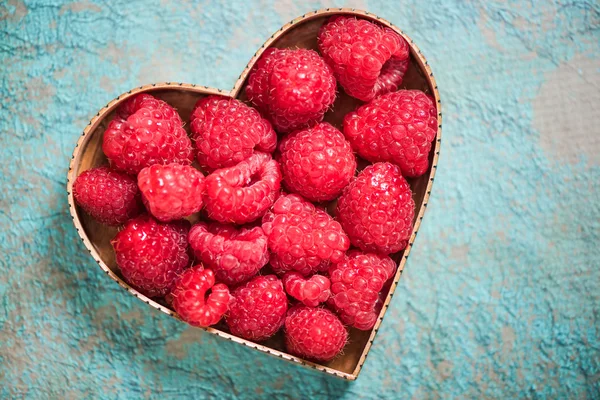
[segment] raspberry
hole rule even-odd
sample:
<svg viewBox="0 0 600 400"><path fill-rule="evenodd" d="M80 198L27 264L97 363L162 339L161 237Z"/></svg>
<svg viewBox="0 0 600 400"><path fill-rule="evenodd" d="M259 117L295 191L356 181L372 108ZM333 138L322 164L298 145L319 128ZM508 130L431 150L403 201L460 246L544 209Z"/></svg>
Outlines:
<svg viewBox="0 0 600 400"><path fill-rule="evenodd" d="M182 272L189 264L187 236L190 224L185 220L168 223L160 223L150 216L145 214L130 220L111 242L115 252L117 264L126 281L150 297L163 296L169 292L178 274Z"/></svg>
<svg viewBox="0 0 600 400"><path fill-rule="evenodd" d="M403 175L409 177L416 177L425 173L428 169L429 163L428 158L431 147L431 143L435 138L437 129L436 108L430 97L418 90L400 90L377 98L369 103L360 107L354 112L347 114L344 120L344 134L361 157L372 162L387 161L397 164L401 169Z"/></svg>
<svg viewBox="0 0 600 400"><path fill-rule="evenodd" d="M285 320L285 338L286 346L289 352L303 358L312 359L318 361L329 361L336 357L342 350L347 343L348 333L340 320L331 311L321 308L316 308L299 305L290 309Z"/></svg>
<svg viewBox="0 0 600 400"><path fill-rule="evenodd" d="M396 90L401 83L408 67L410 52L408 44L400 35L391 29L365 20L357 19L353 17L334 16L325 24L321 28L318 35L318 47L325 60L333 69L335 76L347 94L360 100L369 101L377 96Z"/></svg>
<svg viewBox="0 0 600 400"><path fill-rule="evenodd" d="M335 100L336 82L332 70L316 51L304 49L268 49L262 56L250 73L246 90L246 94L249 100L270 119L277 132L287 132L306 127L322 121L324 114Z"/></svg>
<svg viewBox="0 0 600 400"><path fill-rule="evenodd" d="M229 313L226 317L226 322L232 334L249 340L258 341L264 340L275 334L283 325L288 306L288 301L281 281L274 275L256 277L234 290Z"/></svg>
<svg viewBox="0 0 600 400"><path fill-rule="evenodd" d="M145 167L155 164L166 164L170 163L189 164L193 161L193 150L191 142L185 131L180 117L174 109L164 101L159 100L148 94L139 94L124 102L119 108L115 117L108 126L103 138L103 150L113 167L131 174L137 174Z"/></svg>
<svg viewBox="0 0 600 400"><path fill-rule="evenodd" d="M215 285L215 274L209 269L204 269L203 265L198 265L183 272L181 276L176 280L172 293L172 304L174 309L179 315L181 319L194 326L207 327L218 323L222 317L227 311L231 297L227 286L221 283ZM206 293L211 289L211 293L206 297Z"/></svg>
<svg viewBox="0 0 600 400"><path fill-rule="evenodd" d="M327 123L320 123L314 127L294 132L282 140L279 147L281 155L279 160L282 170L284 184L291 191L299 194L312 201L318 201L331 200L337 197L345 186L347 186L354 174L356 167L356 160L349 143L340 131Z"/></svg>
<svg viewBox="0 0 600 400"><path fill-rule="evenodd" d="M154 217L163 222L184 218L199 211L203 204L202 198L205 187L205 179L201 172L191 166L176 164L161 165L155 164L142 170L138 176L138 185L141 191L143 201L147 208Z"/></svg>
<svg viewBox="0 0 600 400"><path fill-rule="evenodd" d="M283 280L284 286L287 293L294 298L300 301L307 306L315 307L324 302L327 301L330 296L330 281L327 277L320 275L314 275L309 279L305 279L300 273L294 272L288 272L284 275Z"/></svg>
<svg viewBox="0 0 600 400"><path fill-rule="evenodd" d="M348 235L353 245L363 250L385 254L394 253L405 248L412 231L415 208L411 190L407 182L402 176L398 167L389 163L376 163L364 169L346 188L338 200L337 211L338 220Z"/></svg>
<svg viewBox="0 0 600 400"><path fill-rule="evenodd" d="M227 167L235 165L251 156L255 150L270 153L275 150L277 138L276 134L269 122L261 117L259 112L238 100L217 96L208 96L198 101L191 115L191 131L196 144L198 162L203 166L212 169Z"/></svg>
<svg viewBox="0 0 600 400"><path fill-rule="evenodd" d="M214 271L217 281L230 285L235 285L254 277L262 267L268 262L269 256L267 245L267 238L261 227L237 229L233 226L216 223L207 224L202 222L193 226L188 237L190 245L194 251L196 258L201 260L204 265Z"/></svg>
<svg viewBox="0 0 600 400"><path fill-rule="evenodd" d="M268 112L269 98L269 78L275 62L281 60L287 53L287 51L274 48L268 48L263 53L250 72L246 89L246 95L256 108L265 112Z"/></svg>
<svg viewBox="0 0 600 400"><path fill-rule="evenodd" d="M262 216L273 203L280 190L281 174L278 163L268 154L262 153L255 153L251 157L232 167L216 170L206 178L206 184L205 203L209 218L220 222L242 224L251 222Z"/></svg>
<svg viewBox="0 0 600 400"><path fill-rule="evenodd" d="M331 286L332 296L328 303L333 307L343 322L361 330L369 330L374 326L383 303L379 300L379 294L388 280L392 277L396 270L396 265L392 259L387 256L379 255L372 253L363 253L357 250L353 250L348 252L345 258L340 263L332 265L329 271L331 279Z"/></svg>
<svg viewBox="0 0 600 400"><path fill-rule="evenodd" d="M134 178L106 166L102 166L85 171L78 176L73 185L73 196L78 205L95 219L104 224L114 226L119 225L136 216L143 210L140 199L140 194Z"/></svg>
<svg viewBox="0 0 600 400"><path fill-rule="evenodd" d="M333 220L325 211L316 207L297 195L284 195L277 200L270 211L265 214L262 221L262 227L268 238L268 245L271 252L270 264L276 272L281 275L288 271L296 271L305 276L321 271L326 271L330 263L341 261L350 244L348 237L338 222Z"/></svg>

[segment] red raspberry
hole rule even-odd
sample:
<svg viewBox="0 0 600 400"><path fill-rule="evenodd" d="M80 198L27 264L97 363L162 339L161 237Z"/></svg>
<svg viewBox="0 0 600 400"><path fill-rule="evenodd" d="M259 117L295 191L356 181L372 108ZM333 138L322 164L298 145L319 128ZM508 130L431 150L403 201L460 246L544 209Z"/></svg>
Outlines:
<svg viewBox="0 0 600 400"><path fill-rule="evenodd" d="M212 269L215 273L217 281L230 285L237 285L255 276L262 267L267 264L269 257L267 245L267 238L260 226L249 229L245 228L237 229L233 226L216 223L209 224L202 222L193 226L188 237L190 245L194 251L197 259L201 260L205 266Z"/></svg>
<svg viewBox="0 0 600 400"><path fill-rule="evenodd" d="M301 357L318 361L329 361L336 357L342 350L347 343L348 333L340 320L329 310L322 308L316 308L299 305L290 309L285 320L285 338L286 346L289 352Z"/></svg>
<svg viewBox="0 0 600 400"><path fill-rule="evenodd" d="M332 265L329 271L331 279L331 286L332 296L328 303L334 308L342 321L347 324L361 330L370 330L374 325L383 304L379 301L379 295L385 284L394 274L396 270L396 265L392 259L387 256L379 255L372 253L363 253L357 250L351 250L340 263Z"/></svg>
<svg viewBox="0 0 600 400"><path fill-rule="evenodd" d="M321 123L313 127L291 133L280 142L280 163L282 170L284 184L291 191L299 194L312 201L318 201L331 200L337 197L345 186L347 186L354 174L356 167L356 160L350 144L339 130L327 123Z"/></svg>
<svg viewBox="0 0 600 400"><path fill-rule="evenodd" d="M102 166L85 171L78 176L73 185L73 196L78 205L95 219L103 224L117 226L136 216L143 210L140 199L140 194L134 178L106 166Z"/></svg>
<svg viewBox="0 0 600 400"><path fill-rule="evenodd" d="M382 161L392 162L400 166L403 175L409 177L416 177L425 173L428 169L429 163L428 158L431 147L431 143L435 138L437 129L436 108L430 97L418 90L400 90L377 98L369 103L360 107L354 112L347 114L344 120L344 134L361 157L373 162Z"/></svg>
<svg viewBox="0 0 600 400"><path fill-rule="evenodd" d="M226 317L226 322L232 334L252 341L262 341L274 335L283 325L288 306L288 301L281 282L274 274L265 276L258 276L234 290L229 313Z"/></svg>
<svg viewBox="0 0 600 400"><path fill-rule="evenodd" d="M187 236L189 229L189 222L184 220L167 223L160 223L150 216L145 214L129 221L111 242L115 252L117 264L126 281L150 297L162 296L168 293L178 275L188 266L190 261L187 251L188 247Z"/></svg>
<svg viewBox="0 0 600 400"><path fill-rule="evenodd" d="M198 265L183 272L181 276L176 280L172 294L172 305L174 309L179 315L181 319L194 326L207 327L218 323L222 317L227 311L231 297L227 286L221 283L215 285L215 274L209 269L204 269L203 265ZM206 293L211 289L211 293L206 297Z"/></svg>
<svg viewBox="0 0 600 400"><path fill-rule="evenodd" d="M338 200L337 209L337 217L353 245L363 250L385 254L395 253L405 248L412 231L415 208L411 190L407 182L400 173L400 169L395 165L388 163L376 163L364 169L346 188Z"/></svg>
<svg viewBox="0 0 600 400"><path fill-rule="evenodd" d="M304 49L268 49L250 72L246 93L248 99L270 119L277 131L286 132L306 127L322 121L324 114L333 103L335 99L336 83L332 70L316 51Z"/></svg>
<svg viewBox="0 0 600 400"><path fill-rule="evenodd" d="M296 271L305 276L321 271L326 271L330 263L341 261L350 244L348 237L338 222L333 220L325 211L316 207L297 195L284 195L277 200L270 211L265 214L262 221L262 227L268 238L268 244L271 251L270 264L276 272L281 275L288 271Z"/></svg>
<svg viewBox="0 0 600 400"><path fill-rule="evenodd" d="M308 279L304 278L300 273L294 272L288 272L284 275L283 280L284 286L287 293L294 298L300 301L307 306L315 307L324 302L327 301L330 296L330 281L327 277L320 275L314 275Z"/></svg>
<svg viewBox="0 0 600 400"><path fill-rule="evenodd" d="M193 151L191 141L187 135L180 117L174 109L164 101L159 100L148 94L139 94L124 102L119 108L115 117L108 126L103 138L103 150L113 167L131 174L137 174L145 167L155 164L165 164L169 163L190 164L193 159Z"/></svg>
<svg viewBox="0 0 600 400"><path fill-rule="evenodd" d="M146 207L155 218L164 222L183 218L201 210L203 203L202 198L205 187L205 179L201 172L191 166L176 164L161 165L155 164L142 170L138 176L138 185L142 193L142 198Z"/></svg>
<svg viewBox="0 0 600 400"><path fill-rule="evenodd" d="M281 60L287 53L287 51L275 48L268 48L263 53L259 59L255 64L249 75L246 89L246 95L256 108L265 112L268 112L269 106L269 78L273 68L273 64L277 61Z"/></svg>
<svg viewBox="0 0 600 400"><path fill-rule="evenodd" d="M238 100L219 96L208 96L198 101L191 115L191 129L198 151L197 157L200 165L213 169L227 167L235 165L251 156L255 150L270 153L275 150L277 139L275 132L268 121L262 118L259 112Z"/></svg>
<svg viewBox="0 0 600 400"><path fill-rule="evenodd" d="M364 101L369 101L377 96L396 90L401 83L408 67L410 52L408 44L400 35L388 27L384 27L368 21L344 16L333 16L321 28L318 35L318 47L326 62L332 67L336 77L348 95Z"/></svg>
<svg viewBox="0 0 600 400"><path fill-rule="evenodd" d="M255 153L251 157L232 167L216 170L206 178L206 184L205 203L209 218L220 222L242 224L251 222L262 216L273 203L280 190L281 174L278 163L268 154L262 153Z"/></svg>

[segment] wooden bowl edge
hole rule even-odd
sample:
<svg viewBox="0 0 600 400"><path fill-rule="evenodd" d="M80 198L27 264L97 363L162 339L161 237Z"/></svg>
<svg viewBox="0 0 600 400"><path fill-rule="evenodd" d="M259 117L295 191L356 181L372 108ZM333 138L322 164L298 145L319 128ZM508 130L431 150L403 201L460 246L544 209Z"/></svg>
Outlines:
<svg viewBox="0 0 600 400"><path fill-rule="evenodd" d="M73 183L78 174L77 162L80 156L80 150L89 140L88 133L96 128L103 115L111 111L121 102L132 96L141 92L178 87L182 87L203 94L213 94L237 98L249 72L266 48L293 26L312 19L329 15L344 14L354 15L377 22L390 28L399 34L408 42L413 56L426 76L435 99L438 115L438 129L436 134L434 152L427 188L409 241L395 275L394 280L376 323L354 371L348 373L302 359L284 352L240 338L214 328L199 328L205 331L273 356L277 357L348 380L356 380L359 375L396 289L426 210L437 167L441 145L442 121L441 101L437 85L432 71L422 52L409 36L390 22L372 13L352 8L327 8L310 12L294 19L280 28L258 49L238 78L230 92L223 90L194 84L165 82L140 86L125 93L112 100L93 117L78 140L71 159L67 178L67 191L70 213L75 227L85 246L99 266L112 279L131 294L156 309L176 319L180 319L174 312L135 290L115 274L101 259L84 231L76 211L72 191Z"/></svg>

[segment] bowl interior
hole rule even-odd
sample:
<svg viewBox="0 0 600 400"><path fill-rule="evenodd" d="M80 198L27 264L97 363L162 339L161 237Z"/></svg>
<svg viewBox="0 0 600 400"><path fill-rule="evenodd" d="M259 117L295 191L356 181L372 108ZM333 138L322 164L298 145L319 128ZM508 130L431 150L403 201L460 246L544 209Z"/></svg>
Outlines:
<svg viewBox="0 0 600 400"><path fill-rule="evenodd" d="M242 74L241 79L235 86L232 92L224 92L197 86L176 84L149 86L136 92L147 92L175 107L189 129L189 117L194 106L198 99L212 92L236 97L246 102L245 89L248 74ZM102 137L107 125L112 119L119 103L129 96L125 94L111 104L92 121L91 127L81 142L78 151L78 156L72 166L72 173L75 177L85 170L108 163L102 151ZM122 278L116 265L114 254L110 241L116 233L118 229L105 226L95 221L75 205L76 215L83 230L80 234L86 236L101 260L118 278ZM279 48L305 48L317 50L317 34L320 27L329 16L325 15L306 19L295 23L278 36L273 39L269 45ZM351 328L348 345L341 356L330 362L322 365L356 378L370 344L372 331L361 331ZM423 60L418 55L416 49L412 48L410 65L401 88L406 89L418 89L433 95L434 85L424 70ZM325 115L325 121L341 129L344 115L363 103L345 94L342 88L338 86L338 95L332 110ZM409 180L417 208L415 214L418 219L428 188L428 184L432 174L429 172L421 177ZM285 353L282 332L261 345ZM227 327L222 322L211 331L227 332ZM405 252L403 251L392 256L399 264ZM433 145L429 156L431 165L437 146ZM165 311L166 304L158 301L163 307L154 306ZM359 166L364 167L368 163L359 161ZM197 215L189 218L194 221L198 219ZM400 270L394 281L399 278Z"/></svg>

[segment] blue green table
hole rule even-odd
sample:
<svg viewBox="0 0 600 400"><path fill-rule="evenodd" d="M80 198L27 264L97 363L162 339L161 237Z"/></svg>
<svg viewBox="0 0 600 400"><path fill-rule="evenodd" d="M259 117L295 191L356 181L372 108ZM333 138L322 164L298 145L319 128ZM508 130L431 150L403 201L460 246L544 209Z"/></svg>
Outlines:
<svg viewBox="0 0 600 400"><path fill-rule="evenodd" d="M594 1L485 1L435 0L426 2L257 0L253 1L112 1L0 0L0 398L80 399L89 398L368 398L600 398L600 4ZM361 375L357 382L347 382L277 360L185 326L134 299L103 275L78 238L68 213L65 187L68 164L75 142L91 116L111 99L133 87L159 81L181 81L229 89L257 47L284 23L311 9L346 5L372 11L404 29L422 49L436 74L444 106L444 132L440 162L428 211L399 287Z"/></svg>

